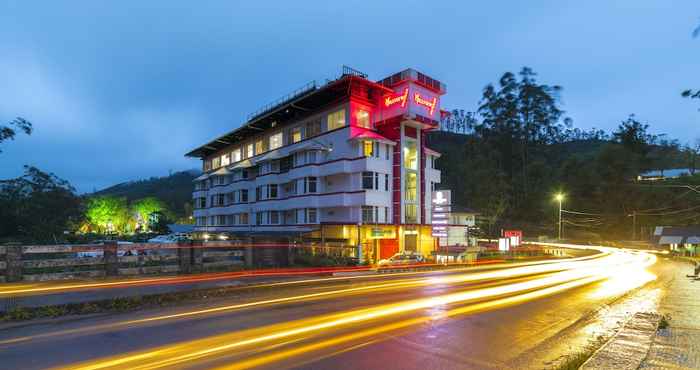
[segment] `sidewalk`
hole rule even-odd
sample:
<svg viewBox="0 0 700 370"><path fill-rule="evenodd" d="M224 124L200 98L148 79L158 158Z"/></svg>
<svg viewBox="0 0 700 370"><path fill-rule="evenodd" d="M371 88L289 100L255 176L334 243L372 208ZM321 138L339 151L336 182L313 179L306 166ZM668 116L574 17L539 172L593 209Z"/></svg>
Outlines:
<svg viewBox="0 0 700 370"><path fill-rule="evenodd" d="M640 367L642 369L700 369L700 280L694 280L685 276L692 270L692 264L685 262L677 262L678 267L666 290L659 307L659 313L670 316L668 329L660 329L653 341L647 357Z"/></svg>

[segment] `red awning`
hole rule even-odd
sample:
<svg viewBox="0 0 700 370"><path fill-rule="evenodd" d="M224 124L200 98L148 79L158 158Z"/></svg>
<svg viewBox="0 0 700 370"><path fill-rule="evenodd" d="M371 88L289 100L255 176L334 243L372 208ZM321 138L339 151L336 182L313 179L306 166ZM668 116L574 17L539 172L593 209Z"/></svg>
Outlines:
<svg viewBox="0 0 700 370"><path fill-rule="evenodd" d="M385 143L392 145L396 145L396 142L387 138L376 132L368 129L357 127L351 127L350 140L373 140Z"/></svg>

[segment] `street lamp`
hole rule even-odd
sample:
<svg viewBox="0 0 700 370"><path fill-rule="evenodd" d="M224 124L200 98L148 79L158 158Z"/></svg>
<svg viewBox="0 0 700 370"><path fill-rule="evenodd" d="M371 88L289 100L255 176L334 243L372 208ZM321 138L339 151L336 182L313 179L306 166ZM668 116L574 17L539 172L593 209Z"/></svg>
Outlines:
<svg viewBox="0 0 700 370"><path fill-rule="evenodd" d="M557 193L555 196L555 200L558 201L559 205L559 212L558 231L558 239L561 240L562 238L562 203L565 197L563 193Z"/></svg>

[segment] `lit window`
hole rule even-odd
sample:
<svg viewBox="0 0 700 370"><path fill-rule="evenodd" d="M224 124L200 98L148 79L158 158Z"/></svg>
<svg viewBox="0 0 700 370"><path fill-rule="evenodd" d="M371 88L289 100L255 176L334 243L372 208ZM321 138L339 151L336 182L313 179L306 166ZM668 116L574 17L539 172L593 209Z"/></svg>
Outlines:
<svg viewBox="0 0 700 370"><path fill-rule="evenodd" d="M417 206L414 204L407 204L405 208L405 222L408 223L417 223Z"/></svg>
<svg viewBox="0 0 700 370"><path fill-rule="evenodd" d="M212 159L212 164L213 168L218 168L220 167L220 163L221 159L220 157L216 157Z"/></svg>
<svg viewBox="0 0 700 370"><path fill-rule="evenodd" d="M247 158L253 157L254 155L254 145L252 143L247 145Z"/></svg>
<svg viewBox="0 0 700 370"><path fill-rule="evenodd" d="M358 110L356 114L357 123L357 127L358 126L366 128L371 128L370 116L369 112L368 112L364 110Z"/></svg>
<svg viewBox="0 0 700 370"><path fill-rule="evenodd" d="M221 156L221 164L222 166L226 166L230 164L230 158L229 154L226 154Z"/></svg>
<svg viewBox="0 0 700 370"><path fill-rule="evenodd" d="M405 200L410 201L416 201L417 197L417 173L413 172L406 173L405 192Z"/></svg>
<svg viewBox="0 0 700 370"><path fill-rule="evenodd" d="M346 125L345 118L345 110L343 109L336 112L332 113L328 115L327 127L328 131L329 131L341 128Z"/></svg>
<svg viewBox="0 0 700 370"><path fill-rule="evenodd" d="M231 153L231 157L232 163L235 163L240 161L241 159L241 149L236 149Z"/></svg>
<svg viewBox="0 0 700 370"><path fill-rule="evenodd" d="M269 149L272 150L276 149L282 146L283 144L283 136L282 131L278 133L270 136L269 139Z"/></svg>
<svg viewBox="0 0 700 370"><path fill-rule="evenodd" d="M261 138L261 140L256 141L255 146L255 155L260 154L264 152L264 142Z"/></svg>
<svg viewBox="0 0 700 370"><path fill-rule="evenodd" d="M363 140L363 155L366 157L372 157L374 152L374 147L373 142L369 140L365 140L364 142Z"/></svg>
<svg viewBox="0 0 700 370"><path fill-rule="evenodd" d="M410 140L406 140L405 144L403 148L404 160L404 167L408 169L417 170L417 158L418 160L417 151L417 146L415 141Z"/></svg>
<svg viewBox="0 0 700 370"><path fill-rule="evenodd" d="M291 137L292 139L292 143L296 143L302 140L302 134L300 126L292 129Z"/></svg>

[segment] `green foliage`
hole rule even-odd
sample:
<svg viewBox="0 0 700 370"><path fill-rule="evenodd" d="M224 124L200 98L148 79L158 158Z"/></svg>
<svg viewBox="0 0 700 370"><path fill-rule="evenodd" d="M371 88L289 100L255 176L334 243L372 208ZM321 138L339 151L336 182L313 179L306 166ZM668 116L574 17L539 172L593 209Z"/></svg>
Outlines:
<svg viewBox="0 0 700 370"><path fill-rule="evenodd" d="M82 218L82 207L81 200L75 193L75 189L65 180L59 178L53 174L43 172L35 167L25 166L25 172L20 178L0 181L0 239L16 238L44 242L55 242L62 237L65 231L73 229L79 224Z"/></svg>
<svg viewBox="0 0 700 370"><path fill-rule="evenodd" d="M136 219L136 224L141 226L141 230L148 229L152 229L151 225L158 223L160 218L164 218L164 212L166 207L162 201L154 197L147 197L133 202L131 206Z"/></svg>
<svg viewBox="0 0 700 370"><path fill-rule="evenodd" d="M116 232L121 233L125 232L129 229L132 222L127 204L127 198L110 196L100 196L96 197L88 198L86 208L85 216L90 228L100 233L109 233Z"/></svg>

